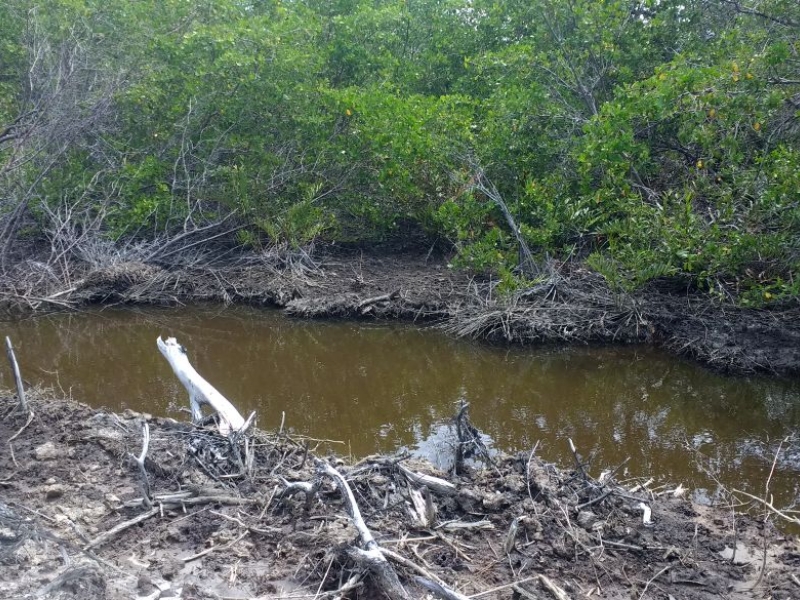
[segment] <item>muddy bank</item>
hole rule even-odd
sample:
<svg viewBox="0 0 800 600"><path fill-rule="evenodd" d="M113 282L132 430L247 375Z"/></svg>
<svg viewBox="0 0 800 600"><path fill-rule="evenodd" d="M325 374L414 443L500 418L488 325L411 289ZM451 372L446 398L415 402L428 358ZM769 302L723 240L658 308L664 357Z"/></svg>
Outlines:
<svg viewBox="0 0 800 600"><path fill-rule="evenodd" d="M643 478L620 482L612 464L605 476L585 471L566 450L563 469L540 461L532 451L494 458L494 464L475 463L459 475L435 471L429 464L383 456L368 457L354 464L334 456L318 458L315 441L277 433L277 424L263 423L236 446L247 449L238 459L232 445L212 428L201 429L179 421L127 412L119 415L32 393L33 419L14 410L16 401L7 395L0 398L0 436L6 449L0 459L0 595L6 598L326 598L384 598L381 580L359 559L364 541L345 508L342 491L322 471L331 467L346 478L366 525L410 598L425 595L427 580L465 596L488 598L794 598L800 596L800 542L775 530L759 501L730 497L730 506L694 506L678 488ZM141 451L143 422L148 425L151 440L145 464L146 485L133 458ZM421 496L426 517L411 509Z"/></svg>
<svg viewBox="0 0 800 600"><path fill-rule="evenodd" d="M291 260L267 254L243 256L197 267L183 267L127 262L104 266L73 265L69 278L53 276L40 262L21 261L0 286L0 300L5 306L27 311L73 309L89 304L138 303L173 304L209 301L277 306L296 317L316 318L400 319L439 325L453 334L500 343L536 344L547 343L569 344L648 343L693 359L716 370L731 373L764 372L783 375L800 374L800 307L794 305L761 310L736 308L682 288L654 287L629 296L612 293L601 277L575 264L557 264L546 281L511 295L498 293L498 282L489 277L477 277L450 268L445 259L426 252L358 252L329 248L310 257L306 255Z"/></svg>

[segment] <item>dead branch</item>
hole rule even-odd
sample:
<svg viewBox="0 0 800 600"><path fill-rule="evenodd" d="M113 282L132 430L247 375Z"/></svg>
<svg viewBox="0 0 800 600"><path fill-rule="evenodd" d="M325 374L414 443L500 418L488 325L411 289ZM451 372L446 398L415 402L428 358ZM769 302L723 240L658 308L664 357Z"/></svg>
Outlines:
<svg viewBox="0 0 800 600"><path fill-rule="evenodd" d="M668 564L659 571L651 578L647 582L640 596L639 595L639 600L643 600L643 599L651 584L661 575L666 572L673 566Z"/></svg>
<svg viewBox="0 0 800 600"><path fill-rule="evenodd" d="M146 508L152 508L151 491L148 476L145 467L145 460L148 452L150 440L150 431L146 420L142 427L143 440L141 453L138 457L130 453L130 457L135 461L138 466L142 480L143 495L142 499Z"/></svg>
<svg viewBox="0 0 800 600"><path fill-rule="evenodd" d="M467 189L469 191L475 190L481 193L498 207L503 215L510 230L519 245L519 268L523 273L538 275L541 271L527 243L522 235L522 231L516 222L501 194L493 182L489 179L481 166L473 163L472 168L474 173Z"/></svg>
<svg viewBox="0 0 800 600"><path fill-rule="evenodd" d="M412 471L400 464L396 464L399 470L411 484L428 488L430 491L443 496L454 496L457 492L457 487L450 482L439 478Z"/></svg>
<svg viewBox="0 0 800 600"><path fill-rule="evenodd" d="M364 522L352 491L344 477L338 471L325 461L317 460L317 471L332 479L342 495L346 510L358 532L362 548L352 548L348 554L361 565L367 568L375 577L384 593L392 600L410 600L410 596L401 585L396 573L382 553L371 532Z"/></svg>
<svg viewBox="0 0 800 600"><path fill-rule="evenodd" d="M445 600L470 600L467 596L454 591L449 588L434 581L429 580L424 577L416 576L415 580L419 585Z"/></svg>
<svg viewBox="0 0 800 600"><path fill-rule="evenodd" d="M572 439L568 437L568 443L577 467L583 479L586 480L587 476L582 462L579 456L575 445Z"/></svg>
<svg viewBox="0 0 800 600"><path fill-rule="evenodd" d="M209 504L215 504L235 506L250 505L257 505L261 503L258 499L221 495L191 496L190 492L167 495L155 495L152 499L153 505L157 506L158 510L180 508ZM134 508L143 506L145 504L144 499L140 498L135 500L127 501L122 505L128 508Z"/></svg>
<svg viewBox="0 0 800 600"><path fill-rule="evenodd" d="M18 363L16 359L12 343L9 336L6 336L5 340L7 356L13 373L19 401L19 407L23 412L28 412L28 406L26 400L24 387Z"/></svg>
<svg viewBox="0 0 800 600"><path fill-rule="evenodd" d="M252 417L246 422L236 408L218 391L208 382L197 373L190 363L184 347L179 344L176 339L171 337L164 341L158 336L157 345L162 354L171 365L176 375L189 393L193 422L198 425L203 419L201 405L210 405L220 417L219 427L221 435L227 437L233 432L237 432L243 430L246 424L252 423Z"/></svg>
<svg viewBox="0 0 800 600"><path fill-rule="evenodd" d="M147 512L139 515L127 521L121 523L114 527L110 530L102 534L84 546L82 550L86 551L104 544L111 540L115 536L123 531L152 517L159 513L159 511L156 507Z"/></svg>
<svg viewBox="0 0 800 600"><path fill-rule="evenodd" d="M409 490L409 495L411 499L411 504L409 508L412 518L419 527L428 528L434 526L436 515L436 509L434 505L428 488L423 488L419 490L412 487Z"/></svg>
<svg viewBox="0 0 800 600"><path fill-rule="evenodd" d="M358 309L362 310L377 303L386 302L396 299L400 295L399 291L395 290L393 292L365 299L361 301L358 305Z"/></svg>
<svg viewBox="0 0 800 600"><path fill-rule="evenodd" d="M180 559L185 563L191 562L218 550L228 550L251 532L247 529L229 543L223 546L212 546L200 552L190 556Z"/></svg>
<svg viewBox="0 0 800 600"><path fill-rule="evenodd" d="M570 596L560 587L551 580L545 576L540 574L538 578L542 585L558 600L570 600Z"/></svg>
<svg viewBox="0 0 800 600"><path fill-rule="evenodd" d="M291 483L284 479L283 480L285 487L278 498L279 502L298 493L303 493L305 496L305 506L306 510L310 509L312 500L318 491L320 486L320 481L314 481L313 483L300 481Z"/></svg>
<svg viewBox="0 0 800 600"><path fill-rule="evenodd" d="M493 462L477 428L472 424L468 416L468 412L469 404L462 399L460 402L460 407L455 419L457 438L454 466L454 472L457 474L463 471L464 461L476 455L487 463L491 465Z"/></svg>

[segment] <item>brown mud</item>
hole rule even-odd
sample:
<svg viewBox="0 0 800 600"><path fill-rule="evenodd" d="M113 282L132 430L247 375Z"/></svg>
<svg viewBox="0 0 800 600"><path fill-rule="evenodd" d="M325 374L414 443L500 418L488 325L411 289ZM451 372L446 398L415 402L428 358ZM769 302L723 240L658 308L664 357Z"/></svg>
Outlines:
<svg viewBox="0 0 800 600"><path fill-rule="evenodd" d="M437 581L465 597L493 599L530 598L708 599L800 598L800 544L797 538L778 532L761 503L731 496L728 506L694 506L680 490L639 480L616 482L613 471L603 479L584 472L578 459L572 469L560 469L539 460L534 451L495 457L493 464L474 463L458 475L438 472L423 462L373 456L352 464L337 457L315 458L314 440L292 438L278 431L252 430L234 445L211 428L197 428L183 422L129 412L119 415L35 393L29 401L34 417L20 413L12 396L0 397L0 597L82 599L385 598L378 579L362 569L353 550L363 542L344 509L341 490L320 477L319 466L332 465L346 478L367 525L411 598L432 598L418 578ZM448 481L454 489L434 485L425 493L437 513L428 524L411 515L413 480L403 470ZM152 437L145 464L152 508L145 505L143 479L134 459L140 452L145 421ZM311 481L319 486L317 494L294 493ZM652 522L645 525L643 505L652 511Z"/></svg>
<svg viewBox="0 0 800 600"><path fill-rule="evenodd" d="M291 316L315 318L398 319L437 324L454 334L501 343L536 344L582 344L645 343L660 347L726 373L763 372L782 375L800 374L800 307L797 303L765 309L743 309L664 281L634 294L613 294L601 277L574 263L550 263L546 280L513 294L498 294L498 280L474 276L450 268L445 258L426 252L403 250L362 252L328 247L312 257L304 253L290 258L264 252L201 267L163 266L124 261L103 267L71 266L69 276L49 276L48 269L32 261L21 261L0 286L0 304L24 310L74 309L84 305L122 303L175 304L207 301L278 306Z"/></svg>

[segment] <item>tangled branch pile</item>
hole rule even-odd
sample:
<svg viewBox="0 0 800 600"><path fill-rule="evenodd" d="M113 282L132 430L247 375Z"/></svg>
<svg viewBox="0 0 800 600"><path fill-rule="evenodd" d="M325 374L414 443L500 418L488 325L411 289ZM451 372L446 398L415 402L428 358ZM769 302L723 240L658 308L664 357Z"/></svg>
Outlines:
<svg viewBox="0 0 800 600"><path fill-rule="evenodd" d="M459 474L436 472L430 465L398 456L370 456L352 464L314 451L313 441L256 429L230 439L198 426L129 412L117 415L32 393L28 403L37 416L9 446L10 451L0 462L0 594L10 597L81 598L418 598L428 594L444 598L640 598L797 597L800 587L794 575L800 555L797 541L742 513L693 505L675 488L638 480L619 482L619 468L593 479L576 449L574 469L560 469L537 458L534 452L494 456L490 467L464 466ZM6 441L26 422L26 415L13 413L15 402L4 398L0 437ZM136 457L142 445L142 422L150 432L149 451L143 462L148 485L143 487Z"/></svg>

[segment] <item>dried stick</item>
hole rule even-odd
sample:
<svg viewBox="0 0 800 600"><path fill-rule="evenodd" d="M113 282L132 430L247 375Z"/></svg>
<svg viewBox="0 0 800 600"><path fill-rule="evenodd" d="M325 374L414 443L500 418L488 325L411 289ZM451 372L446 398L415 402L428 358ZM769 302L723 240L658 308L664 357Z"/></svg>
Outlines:
<svg viewBox="0 0 800 600"><path fill-rule="evenodd" d="M14 376L19 402L19 408L28 413L28 408L22 379L18 363L16 359L12 343L9 336L6 336L5 340L7 356Z"/></svg>
<svg viewBox="0 0 800 600"><path fill-rule="evenodd" d="M775 514L787 521L793 523L800 525L800 519L790 516L776 507L771 503L766 500L737 489L733 489L734 493L742 494L756 501L761 503Z"/></svg>
<svg viewBox="0 0 800 600"><path fill-rule="evenodd" d="M539 580L546 589L552 593L554 597L558 600L570 600L569 595L561 588L551 580L545 576L540 574L538 577Z"/></svg>
<svg viewBox="0 0 800 600"><path fill-rule="evenodd" d="M391 550L384 548L380 548L381 552L388 558L409 569L416 572L421 576L427 579L435 582L440 586L447 587L447 584L435 574L428 571L414 562Z"/></svg>
<svg viewBox="0 0 800 600"><path fill-rule="evenodd" d="M345 479L338 471L325 461L317 460L317 469L320 474L326 475L332 479L342 495L346 510L358 532L363 548L353 548L349 553L356 561L365 566L375 577L386 595L392 600L410 600L410 596L402 586L396 573L387 560L364 521L352 491Z"/></svg>
<svg viewBox="0 0 800 600"><path fill-rule="evenodd" d="M129 456L135 461L139 468L142 479L143 493L143 502L146 508L152 508L151 491L149 481L145 467L145 459L148 452L150 440L150 434L149 427L146 421L143 424L143 436L142 451L138 457L129 452Z"/></svg>
<svg viewBox="0 0 800 600"><path fill-rule="evenodd" d="M538 579L538 576L533 576L510 583L501 585L472 595L468 598L473 599L496 593L496 592L511 588L518 592L525 589L520 587L522 583L527 583Z"/></svg>
<svg viewBox="0 0 800 600"><path fill-rule="evenodd" d="M639 600L642 600L650 586L658 577L670 569L672 565L667 565L658 572L647 582L641 595L639 596Z"/></svg>
<svg viewBox="0 0 800 600"><path fill-rule="evenodd" d="M26 422L8 441L9 447L13 441L29 426L35 416L33 410L30 410L28 414L28 418Z"/></svg>
<svg viewBox="0 0 800 600"><path fill-rule="evenodd" d="M191 556L180 559L185 563L191 562L215 551L220 550L227 550L240 541L250 533L247 529L236 538L224 546L212 546Z"/></svg>
<svg viewBox="0 0 800 600"><path fill-rule="evenodd" d="M569 446L574 458L577 467L581 474L583 479L586 480L587 476L582 463L578 454L576 447L571 438L568 438L568 442Z"/></svg>
<svg viewBox="0 0 800 600"><path fill-rule="evenodd" d="M377 303L393 300L399 297L399 291L395 290L393 292L369 298L363 300L359 303L357 308L360 310Z"/></svg>
<svg viewBox="0 0 800 600"><path fill-rule="evenodd" d="M119 524L87 544L83 549L85 551L99 546L106 543L117 534L154 516L160 512L157 508L153 508L145 513L143 513L134 518Z"/></svg>
<svg viewBox="0 0 800 600"><path fill-rule="evenodd" d="M469 600L469 597L465 596L446 587L434 581L429 580L423 577L418 576L414 578L418 584L431 592L437 596L445 599L446 600Z"/></svg>
<svg viewBox="0 0 800 600"><path fill-rule="evenodd" d="M765 508L763 521L764 525L763 530L763 557L759 576L752 588L753 589L760 583L766 571L766 567L768 548L767 529L766 525L769 518L769 514L766 508L771 506L764 500ZM765 499L770 497L770 485L783 444L789 441L789 436L781 441L775 454L769 474L765 483ZM799 522L800 520L794 519Z"/></svg>
<svg viewBox="0 0 800 600"><path fill-rule="evenodd" d="M400 464L397 464L397 468L406 478L409 482L415 485L427 487L431 491L437 494L445 496L454 496L457 492L457 488L454 484L443 479L412 471Z"/></svg>
<svg viewBox="0 0 800 600"><path fill-rule="evenodd" d="M206 496L198 496L192 497L186 494L179 493L170 495L162 496L157 495L153 497L153 503L159 505L160 508L182 508L207 504L217 504L234 506L249 505L255 505L261 503L256 499L231 496L214 495ZM142 506L144 503L143 499L135 499L124 503L125 508L134 508Z"/></svg>

